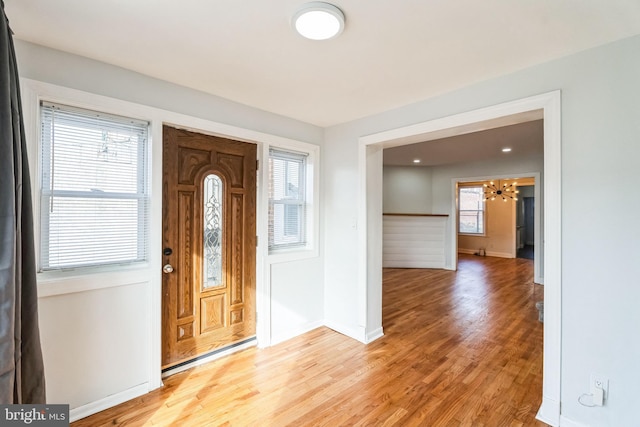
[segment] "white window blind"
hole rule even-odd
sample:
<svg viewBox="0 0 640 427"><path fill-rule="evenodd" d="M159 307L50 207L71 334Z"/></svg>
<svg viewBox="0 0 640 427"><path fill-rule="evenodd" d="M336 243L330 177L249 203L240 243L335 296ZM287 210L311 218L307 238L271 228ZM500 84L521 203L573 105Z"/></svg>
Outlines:
<svg viewBox="0 0 640 427"><path fill-rule="evenodd" d="M41 196L40 271L114 264L133 263L147 260L149 203L147 166L148 122L61 105L43 102L41 108Z"/></svg>
<svg viewBox="0 0 640 427"><path fill-rule="evenodd" d="M270 149L269 164L270 177L269 188L269 217L268 242L270 251L281 249L298 247L306 245L307 213L306 186L306 168L307 154L297 153L274 149Z"/></svg>

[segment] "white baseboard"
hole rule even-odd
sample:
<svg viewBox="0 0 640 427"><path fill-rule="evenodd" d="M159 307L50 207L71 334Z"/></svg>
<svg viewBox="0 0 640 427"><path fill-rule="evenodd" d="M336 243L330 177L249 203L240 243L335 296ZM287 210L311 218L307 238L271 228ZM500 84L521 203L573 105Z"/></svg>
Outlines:
<svg viewBox="0 0 640 427"><path fill-rule="evenodd" d="M324 321L318 321L310 322L295 329L291 331L287 331L286 333L279 334L271 337L271 346L278 344L318 328L324 326Z"/></svg>
<svg viewBox="0 0 640 427"><path fill-rule="evenodd" d="M327 327L337 332L366 344L367 344L367 337L364 328L360 329L355 329L347 327L331 321L325 321L324 324Z"/></svg>
<svg viewBox="0 0 640 427"><path fill-rule="evenodd" d="M589 425L576 422L570 419L563 416L560 416L560 427L589 427Z"/></svg>
<svg viewBox="0 0 640 427"><path fill-rule="evenodd" d="M366 334L362 328L362 330L345 327L334 322L320 321L315 321L307 324L295 330L272 337L272 341L271 346L288 340L322 326L325 326L337 332L366 344L376 340L384 335L382 326ZM99 400L70 410L70 421L73 422L145 394L152 390L149 383L144 383L139 385ZM170 371L162 377L183 371L209 362L256 345L256 340L234 347L230 349L193 362Z"/></svg>
<svg viewBox="0 0 640 427"><path fill-rule="evenodd" d="M150 391L149 383L144 383L139 385L115 394L111 395L99 400L76 408L70 409L70 422L73 422L109 408L110 408L147 393Z"/></svg>
<svg viewBox="0 0 640 427"><path fill-rule="evenodd" d="M545 396L543 396L543 400L541 405L536 415L536 419L554 427L560 427L560 403Z"/></svg>
<svg viewBox="0 0 640 427"><path fill-rule="evenodd" d="M466 254L470 254L472 255L479 251L476 249L470 249L458 248L458 253Z"/></svg>
<svg viewBox="0 0 640 427"><path fill-rule="evenodd" d="M367 332L366 341L367 344L372 342L384 336L383 329L384 328L380 327L368 333Z"/></svg>
<svg viewBox="0 0 640 427"><path fill-rule="evenodd" d="M494 257L507 258L514 258L513 254L509 253L501 252L487 251L485 252L486 256ZM458 248L458 253L469 254L473 255L477 253L479 251L476 249L470 249Z"/></svg>
<svg viewBox="0 0 640 427"><path fill-rule="evenodd" d="M488 251L486 254L488 256L504 258L510 258L512 259L516 257L512 254L511 253L499 252Z"/></svg>

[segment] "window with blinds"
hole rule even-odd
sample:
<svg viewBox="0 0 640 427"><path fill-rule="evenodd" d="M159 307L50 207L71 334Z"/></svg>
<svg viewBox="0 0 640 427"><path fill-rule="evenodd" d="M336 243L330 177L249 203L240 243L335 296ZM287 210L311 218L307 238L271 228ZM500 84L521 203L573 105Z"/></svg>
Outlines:
<svg viewBox="0 0 640 427"><path fill-rule="evenodd" d="M148 135L148 122L62 105L43 102L41 106L41 146L40 271L141 262L147 260L149 203L147 159Z"/></svg>
<svg viewBox="0 0 640 427"><path fill-rule="evenodd" d="M301 247L306 245L307 215L306 184L306 172L307 154L303 154L275 149L270 149L269 156L269 209L268 244L270 252L282 249Z"/></svg>

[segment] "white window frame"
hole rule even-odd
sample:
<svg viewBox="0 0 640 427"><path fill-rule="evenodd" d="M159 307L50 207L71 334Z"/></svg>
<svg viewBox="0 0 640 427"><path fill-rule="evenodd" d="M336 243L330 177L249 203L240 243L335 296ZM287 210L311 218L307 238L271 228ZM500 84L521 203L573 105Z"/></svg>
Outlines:
<svg viewBox="0 0 640 427"><path fill-rule="evenodd" d="M271 159L277 159L283 161L291 161L301 164L301 173L299 177L299 181L300 186L297 197L289 197L285 196L276 200L269 198L269 213L277 205L282 206L284 210L283 239L293 234L287 232L288 226L292 225L287 219L291 207L297 215L302 216L301 223L297 223L296 232L292 235L296 237L293 241L276 243L269 241L269 253L276 253L280 251L294 249L307 246L307 215L306 211L309 206L307 199L307 191L306 184L307 180L306 171L308 154L278 149L271 147L269 154L269 187L271 190L271 180L272 176ZM269 230L276 227L271 224L271 215L269 215ZM302 207L302 215L297 214ZM285 169L285 175L289 176ZM285 176L285 181L289 180Z"/></svg>
<svg viewBox="0 0 640 427"><path fill-rule="evenodd" d="M279 151L306 155L305 176L306 221L305 228L306 244L293 247L285 247L268 250L268 242L266 242L269 263L285 262L319 256L319 147L312 144L292 141L288 143L265 145L263 155L265 166L263 170L263 179L266 188L270 180L268 164L271 149ZM264 188L264 197L268 208L269 198L269 190ZM268 217L264 229L268 231Z"/></svg>
<svg viewBox="0 0 640 427"><path fill-rule="evenodd" d="M43 109L53 110L60 109L66 113L73 115L75 109L79 115L89 116L98 115L117 121L133 120L146 125L146 139L138 148L141 152L142 157L137 157L138 164L137 179L138 193L115 193L95 194L77 190L57 190L46 187L42 179L47 164L47 176L53 172L55 165L55 160L52 154L50 159L44 159L42 134L40 133L38 141L39 155L37 166L38 180L39 185L34 188L42 204L46 197L62 200L68 197L81 197L86 199L105 200L113 200L134 199L142 202L142 212L138 206L138 225L142 221L143 228L138 228L137 239L137 259L126 260L115 262L97 262L85 265L58 266L44 265L45 252L48 247L43 247L49 239L49 211L44 207L34 213L39 218L40 230L37 236L39 249L37 260L38 272L43 273L50 272L94 270L92 269L134 267L147 264L149 255L150 201L149 149L150 131L150 125L149 121L122 115L116 115L94 109L81 108L74 105L41 101L38 106L40 130L42 130ZM54 142L53 140L49 149L53 148ZM51 124L54 125L53 118Z"/></svg>
<svg viewBox="0 0 640 427"><path fill-rule="evenodd" d="M148 282L151 273L159 262L154 255L154 248L161 244L153 230L159 229L161 204L153 195L162 190L153 174L153 170L161 170L161 145L154 144L154 140L161 140L161 132L162 122L157 120L156 109L133 103L25 78L20 78L25 134L27 141L27 155L29 160L34 218L34 236L40 236L41 226L39 213L41 196L39 187L41 182L40 161L40 132L41 102L57 103L74 107L134 118L150 123L147 147L147 169L150 201L149 224L149 261L125 265L113 265L46 271L37 273L38 297L46 297ZM36 237L35 244L36 266L40 266L40 240Z"/></svg>
<svg viewBox="0 0 640 427"><path fill-rule="evenodd" d="M459 235L472 236L480 236L478 237L486 236L487 232L487 216L486 201L482 201L483 224L482 231L477 233L471 232L464 232L460 230L460 225L461 215L463 211L460 206L461 206L460 198L461 190L467 188L480 188L484 196L484 188L482 184L467 184L463 185L458 185L458 210L457 214L458 232ZM481 209L473 210L474 211L479 212Z"/></svg>

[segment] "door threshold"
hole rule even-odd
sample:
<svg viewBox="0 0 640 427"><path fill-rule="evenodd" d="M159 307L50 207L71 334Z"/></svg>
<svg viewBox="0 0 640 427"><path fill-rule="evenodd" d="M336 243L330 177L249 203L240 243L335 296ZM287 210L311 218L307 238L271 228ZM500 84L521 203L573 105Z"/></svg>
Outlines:
<svg viewBox="0 0 640 427"><path fill-rule="evenodd" d="M212 351L182 362L176 365L162 369L161 378L165 378L178 373L189 369L235 353L240 351L257 345L257 339L255 336Z"/></svg>

